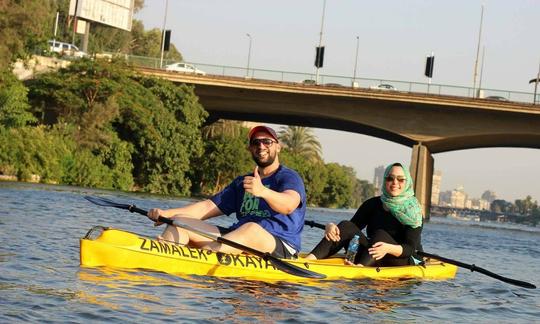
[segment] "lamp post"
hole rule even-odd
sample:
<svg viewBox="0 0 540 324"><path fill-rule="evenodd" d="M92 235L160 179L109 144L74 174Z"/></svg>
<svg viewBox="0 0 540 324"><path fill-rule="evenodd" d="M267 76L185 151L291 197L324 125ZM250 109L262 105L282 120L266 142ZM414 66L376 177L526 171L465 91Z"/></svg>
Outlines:
<svg viewBox="0 0 540 324"><path fill-rule="evenodd" d="M476 82L478 66L478 62L480 49L480 45L482 32L483 19L484 7L482 4L481 9L480 25L479 32L477 48L476 59L474 67L473 80L473 98L477 97L476 90Z"/></svg>
<svg viewBox="0 0 540 324"><path fill-rule="evenodd" d="M359 44L359 36L356 36L356 48L355 63L354 67L353 78L352 87L357 87L356 81L357 65L358 60Z"/></svg>
<svg viewBox="0 0 540 324"><path fill-rule="evenodd" d="M246 35L249 39L248 55L247 60L246 77L247 78L249 78L250 60L251 52L252 42L252 38L250 34L248 33L246 33Z"/></svg>
<svg viewBox="0 0 540 324"><path fill-rule="evenodd" d="M161 49L160 68L160 69L163 68L164 47L165 45L165 33L166 23L168 8L168 0L166 0L165 5L165 9L163 22L162 31Z"/></svg>

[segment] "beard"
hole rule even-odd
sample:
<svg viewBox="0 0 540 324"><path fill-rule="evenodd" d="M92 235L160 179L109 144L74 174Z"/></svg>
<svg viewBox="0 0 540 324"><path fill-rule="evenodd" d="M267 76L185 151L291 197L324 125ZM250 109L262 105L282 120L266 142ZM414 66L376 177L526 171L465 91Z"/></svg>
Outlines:
<svg viewBox="0 0 540 324"><path fill-rule="evenodd" d="M252 157L254 161L259 167L264 168L270 165L275 162L276 156L276 152L273 152L269 151L267 156L265 158L261 158L258 153L259 152L252 153Z"/></svg>

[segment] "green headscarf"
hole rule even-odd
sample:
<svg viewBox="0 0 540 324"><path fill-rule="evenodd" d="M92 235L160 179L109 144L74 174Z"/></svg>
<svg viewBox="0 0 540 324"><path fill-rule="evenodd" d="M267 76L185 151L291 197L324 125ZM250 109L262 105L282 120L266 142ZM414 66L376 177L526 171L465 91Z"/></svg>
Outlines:
<svg viewBox="0 0 540 324"><path fill-rule="evenodd" d="M421 226L423 220L422 211L419 203L414 194L412 178L407 168L403 167L403 165L399 163L390 164L385 170L384 175L384 180L386 183L386 178L393 166L399 166L403 169L406 179L405 188L398 196L394 197L387 192L385 183L382 187L382 192L381 199L383 203L395 218L402 224L416 228Z"/></svg>

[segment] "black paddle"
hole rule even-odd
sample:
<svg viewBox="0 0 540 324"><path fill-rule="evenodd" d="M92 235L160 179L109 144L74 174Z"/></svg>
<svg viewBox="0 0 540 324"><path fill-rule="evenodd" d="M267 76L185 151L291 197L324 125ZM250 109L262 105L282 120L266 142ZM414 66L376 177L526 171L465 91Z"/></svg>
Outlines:
<svg viewBox="0 0 540 324"><path fill-rule="evenodd" d="M257 250L219 236L199 230L181 222L160 216L157 221L182 228L223 244L233 247L261 258L266 261L270 261L278 269L289 274L301 277L317 279L323 279L327 277L325 275L301 268L297 266L284 261L266 252L262 252ZM147 211L136 207L135 205L121 204L102 197L85 196L84 198L97 205L107 207L113 207L123 209L143 215L147 216Z"/></svg>
<svg viewBox="0 0 540 324"><path fill-rule="evenodd" d="M464 268L471 270L471 273L475 271L510 284L526 288L532 289L536 289L535 285L530 283L514 279L509 278L499 275L487 270L477 266L473 264L472 265L461 262L425 252L421 251L415 251L420 256L431 258L435 259ZM309 220L304 222L305 225L322 229L325 229L325 225Z"/></svg>

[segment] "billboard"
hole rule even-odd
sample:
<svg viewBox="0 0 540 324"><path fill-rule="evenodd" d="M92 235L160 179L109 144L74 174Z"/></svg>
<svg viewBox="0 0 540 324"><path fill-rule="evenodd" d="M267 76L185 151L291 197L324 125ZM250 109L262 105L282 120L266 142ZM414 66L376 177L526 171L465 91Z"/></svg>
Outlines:
<svg viewBox="0 0 540 324"><path fill-rule="evenodd" d="M79 18L100 23L129 31L131 31L132 23L134 0L70 0L69 15Z"/></svg>

